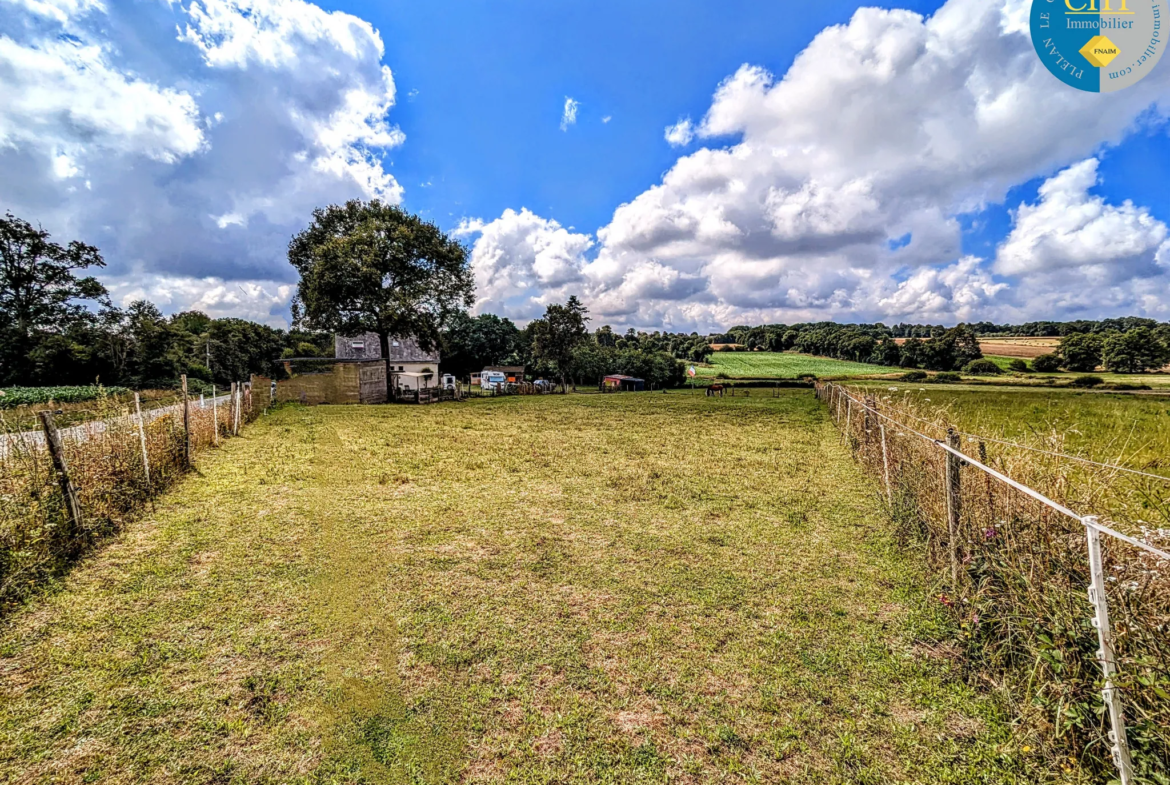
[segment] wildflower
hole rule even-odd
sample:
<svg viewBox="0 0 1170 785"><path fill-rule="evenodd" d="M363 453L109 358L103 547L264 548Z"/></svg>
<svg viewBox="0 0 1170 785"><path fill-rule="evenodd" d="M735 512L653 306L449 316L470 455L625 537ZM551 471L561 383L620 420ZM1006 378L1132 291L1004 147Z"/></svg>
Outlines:
<svg viewBox="0 0 1170 785"><path fill-rule="evenodd" d="M998 534L997 528L993 526L994 527L989 527L984 530L984 535L986 539L994 539Z"/></svg>
<svg viewBox="0 0 1170 785"><path fill-rule="evenodd" d="M939 599L940 603L947 607L954 607L954 603L945 593L939 595Z"/></svg>
<svg viewBox="0 0 1170 785"><path fill-rule="evenodd" d="M1028 754L1032 752L1032 747L1028 745L1024 745L1021 749L1021 750L1024 754Z"/></svg>
<svg viewBox="0 0 1170 785"><path fill-rule="evenodd" d="M980 618L978 614L977 613L972 615L972 623L976 625L980 624Z"/></svg>

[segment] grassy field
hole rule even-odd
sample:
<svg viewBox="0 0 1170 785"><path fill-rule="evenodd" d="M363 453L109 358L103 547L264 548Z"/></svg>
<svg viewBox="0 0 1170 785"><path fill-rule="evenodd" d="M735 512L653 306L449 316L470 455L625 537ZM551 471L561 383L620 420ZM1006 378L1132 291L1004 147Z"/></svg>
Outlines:
<svg viewBox="0 0 1170 785"><path fill-rule="evenodd" d="M746 352L719 352L712 354L708 365L695 366L698 378L710 378L722 373L733 379L794 379L803 374L813 374L819 377L840 377L903 372L902 369L839 360L796 353Z"/></svg>
<svg viewBox="0 0 1170 785"><path fill-rule="evenodd" d="M997 783L1088 782L1070 762L1061 769L989 699L967 688L945 641L953 632L929 596L931 580L893 545L871 481L861 475L813 395L801 390L779 398L713 399L681 394L510 398L447 406L286 408L211 454L145 518L72 573L58 588L8 618L0 634L0 781L17 783L442 782L602 782Z"/></svg>
<svg viewBox="0 0 1170 785"><path fill-rule="evenodd" d="M1088 374L1081 372L1070 372L1038 373L1030 370L1028 378L1014 377L993 377L988 380L1000 383L1024 383L1035 384L1049 378L1063 383L1080 376L1091 375L1101 378L1105 383L1118 384L1147 385L1154 389L1170 387L1170 373L1117 374L1099 370ZM1006 371L1010 363L1017 358L999 355L984 355Z"/></svg>
<svg viewBox="0 0 1170 785"><path fill-rule="evenodd" d="M900 388L897 394L944 411L949 420L969 432L1030 443L1038 439L1057 439L1067 451L1080 456L1170 474L1170 396L1116 394L1066 389L1036 389L1016 388L1005 390L983 387L930 385L924 389L914 385L892 385ZM888 384L875 388L885 390Z"/></svg>

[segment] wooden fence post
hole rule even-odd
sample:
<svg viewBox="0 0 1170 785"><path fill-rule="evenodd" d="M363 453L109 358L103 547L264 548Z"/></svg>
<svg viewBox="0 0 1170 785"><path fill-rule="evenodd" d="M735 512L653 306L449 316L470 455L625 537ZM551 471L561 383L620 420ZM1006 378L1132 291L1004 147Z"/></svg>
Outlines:
<svg viewBox="0 0 1170 785"><path fill-rule="evenodd" d="M956 455L948 452L946 468L947 501L952 581L952 587L957 590L959 582L959 547L958 538L961 510L961 461ZM953 428L948 428L947 443L952 449L958 450L960 446L960 438Z"/></svg>
<svg viewBox="0 0 1170 785"><path fill-rule="evenodd" d="M994 524L994 493L991 475L983 473L985 484L989 514L992 518ZM979 459L982 464L989 467L987 448L984 441L980 440L978 446Z"/></svg>
<svg viewBox="0 0 1170 785"><path fill-rule="evenodd" d="M213 383L212 388L213 418L213 443L217 448L219 444L218 419L217 393L215 385Z"/></svg>
<svg viewBox="0 0 1170 785"><path fill-rule="evenodd" d="M892 509L893 503L892 491L886 433L883 423L879 423L883 463L888 503Z"/></svg>
<svg viewBox="0 0 1170 785"><path fill-rule="evenodd" d="M852 416L852 397L847 398L846 417L842 431L842 437L852 448L852 436L851 432Z"/></svg>
<svg viewBox="0 0 1170 785"><path fill-rule="evenodd" d="M80 533L82 526L82 510L75 486L71 482L66 461L58 432L54 422L52 413L48 411L42 411L37 414L41 422L52 464L57 474L70 522L75 533Z"/></svg>
<svg viewBox="0 0 1170 785"><path fill-rule="evenodd" d="M190 424L189 399L188 392L187 376L184 373L181 377L183 399L183 416L184 438L184 456L185 466L189 468L191 465L191 447Z"/></svg>
<svg viewBox="0 0 1170 785"><path fill-rule="evenodd" d="M227 424L227 431L229 435L234 435L234 426L236 411L236 383L232 381L229 396L229 404L230 408L229 413L229 418Z"/></svg>
<svg viewBox="0 0 1170 785"><path fill-rule="evenodd" d="M134 393L134 397L138 430L140 438L140 443L144 468L145 481L148 495L151 495L151 488L148 451L145 433L144 421L140 404L140 397L138 393Z"/></svg>
<svg viewBox="0 0 1170 785"><path fill-rule="evenodd" d="M874 406L874 397L871 395L865 397L864 416L865 443L869 444L872 440L872 427L873 421L872 410Z"/></svg>

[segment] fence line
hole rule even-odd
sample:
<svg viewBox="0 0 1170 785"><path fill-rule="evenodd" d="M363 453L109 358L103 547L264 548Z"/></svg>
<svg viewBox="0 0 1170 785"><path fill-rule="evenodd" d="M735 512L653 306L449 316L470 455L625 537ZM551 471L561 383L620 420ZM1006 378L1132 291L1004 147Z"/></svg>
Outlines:
<svg viewBox="0 0 1170 785"><path fill-rule="evenodd" d="M27 596L43 581L58 573L89 546L117 529L125 519L190 469L190 456L218 445L222 438L239 431L239 424L252 421L269 404L268 387L256 391L256 407L250 385L238 384L234 400L228 396L188 400L143 412L138 396L128 405L110 406L112 415L58 430L52 412L40 412L42 431L0 434L0 609ZM217 416L220 401L232 404L233 422Z"/></svg>
<svg viewBox="0 0 1170 785"><path fill-rule="evenodd" d="M1131 474L1159 480L1170 483L1170 477L1121 466L1111 463L1105 463L1066 453L1042 449L1017 442L967 432L956 429L956 433L974 439L1051 456L1118 472ZM909 412L901 411L905 416L935 428L946 430L936 422L915 415Z"/></svg>
<svg viewBox="0 0 1170 785"><path fill-rule="evenodd" d="M1170 561L1170 554L1160 549L1101 524L1096 516L1080 514L1026 485L963 453L958 447L960 431L948 428L948 443L931 437L878 410L870 401L855 397L839 384L817 384L817 397L828 405L829 412L845 438L853 438L854 406L865 415L864 432L870 434L869 420L872 415L937 447L947 460L946 494L949 535L948 550L950 554L953 584L958 588L958 519L961 496L959 473L963 466L973 467L996 481L1081 524L1085 530L1090 579L1087 594L1093 609L1092 626L1097 630L1098 646L1096 654L1104 686L1100 694L1109 716L1111 730L1107 736L1110 746L1110 756L1123 785L1135 782L1120 691L1115 684L1118 672L1114 637L1110 619L1100 538L1102 534L1141 549L1160 559ZM894 505L889 448L885 425L879 422L883 471L888 504ZM1047 451L1039 451L1110 469L1142 474L1146 473ZM1038 451L1025 446L964 433L972 438ZM939 428L943 427L903 411L909 417ZM989 504L994 510L994 501L989 487ZM1147 475L1162 480L1170 479L1156 475Z"/></svg>

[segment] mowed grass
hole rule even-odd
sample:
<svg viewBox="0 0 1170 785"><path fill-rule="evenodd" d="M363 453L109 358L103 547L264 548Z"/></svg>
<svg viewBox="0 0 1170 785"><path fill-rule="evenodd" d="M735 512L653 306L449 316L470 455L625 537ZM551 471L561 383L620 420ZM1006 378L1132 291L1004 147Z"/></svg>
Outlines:
<svg viewBox="0 0 1170 785"><path fill-rule="evenodd" d="M157 510L68 576L62 585L8 618L0 635L0 781L138 783L559 782L1026 783L1087 781L1075 772L1055 775L992 700L968 689L940 637L949 634L915 559L894 547L872 482L860 474L814 396L801 390L778 398L710 399L697 395L541 396L424 407L286 407L200 461L199 472L160 500Z"/></svg>
<svg viewBox="0 0 1170 785"><path fill-rule="evenodd" d="M709 364L696 367L697 377L714 377L723 372L730 378L753 379L794 379L803 374L813 374L818 377L840 377L903 372L902 369L840 360L797 353L747 352L716 352L710 356Z"/></svg>

